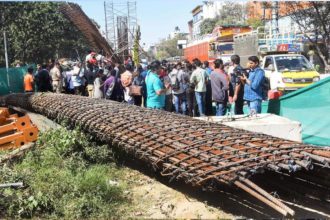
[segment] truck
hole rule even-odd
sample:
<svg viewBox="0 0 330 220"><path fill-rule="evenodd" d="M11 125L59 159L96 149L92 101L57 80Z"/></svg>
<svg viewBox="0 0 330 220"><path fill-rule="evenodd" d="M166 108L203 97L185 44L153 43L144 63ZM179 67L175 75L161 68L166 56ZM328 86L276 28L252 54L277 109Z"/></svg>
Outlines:
<svg viewBox="0 0 330 220"><path fill-rule="evenodd" d="M233 36L242 33L251 31L251 27L244 25L224 25L214 28L211 34L209 34L202 36L198 39L195 39L189 42L184 50L184 55L185 59L191 62L193 59L197 58L202 61L207 61L211 62L216 59L226 57L230 54L233 54Z"/></svg>
<svg viewBox="0 0 330 220"><path fill-rule="evenodd" d="M303 49L303 45L294 43L292 35L288 34L285 36L291 36L283 40L273 39L272 36L267 35L265 31L261 32L257 30L249 33L245 33L234 36L234 53L240 56L242 67L246 64L249 56L258 56L260 59L260 67L265 70L265 74L268 79L270 85L269 86L271 90L292 91L309 85L320 80L320 74L316 71L311 63L300 53ZM277 51L271 51L276 47Z"/></svg>

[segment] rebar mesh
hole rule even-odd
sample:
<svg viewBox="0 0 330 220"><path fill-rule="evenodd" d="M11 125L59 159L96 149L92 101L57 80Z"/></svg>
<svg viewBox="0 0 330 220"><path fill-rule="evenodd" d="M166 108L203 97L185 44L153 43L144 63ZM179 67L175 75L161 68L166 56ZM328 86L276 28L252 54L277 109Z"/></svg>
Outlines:
<svg viewBox="0 0 330 220"><path fill-rule="evenodd" d="M11 105L21 107L44 115L57 121L66 120L72 126L79 126L86 132L103 142L122 148L128 153L151 164L163 174L172 178L180 178L194 185L211 186L213 182L228 183L233 183L248 192L243 182L246 182L246 178L265 169L277 171L281 170L292 172L302 169L311 170L314 163L326 165L330 162L330 148L320 148L315 146L303 144L266 135L233 128L225 125L196 120L190 117L153 109L148 109L112 101L69 95L48 93L40 94L13 94L1 99L2 105Z"/></svg>

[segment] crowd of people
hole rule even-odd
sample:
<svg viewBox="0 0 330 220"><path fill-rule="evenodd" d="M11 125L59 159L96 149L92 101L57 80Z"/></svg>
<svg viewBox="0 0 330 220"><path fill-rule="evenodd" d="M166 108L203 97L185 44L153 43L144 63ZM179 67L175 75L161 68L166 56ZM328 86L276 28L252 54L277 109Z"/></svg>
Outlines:
<svg viewBox="0 0 330 220"><path fill-rule="evenodd" d="M134 64L130 57L123 63L113 63L105 60L102 56L90 51L83 62L72 62L62 63L53 60L50 64L39 65L35 72L31 66L24 78L24 84L25 92L45 92L66 93L116 101L144 107L163 110L191 116L198 116L213 115L220 116L224 115L229 111L234 114L243 114L243 107L245 100L251 113L261 113L261 103L265 96L264 86L265 82L265 73L259 66L259 59L255 55L248 58L247 68L243 68L240 64L240 57L236 55L231 56L231 63L225 63L220 59L216 59L211 66L208 61L202 62L196 58L192 62L186 61L174 63L170 63L165 60L161 62L156 60L147 65Z"/></svg>

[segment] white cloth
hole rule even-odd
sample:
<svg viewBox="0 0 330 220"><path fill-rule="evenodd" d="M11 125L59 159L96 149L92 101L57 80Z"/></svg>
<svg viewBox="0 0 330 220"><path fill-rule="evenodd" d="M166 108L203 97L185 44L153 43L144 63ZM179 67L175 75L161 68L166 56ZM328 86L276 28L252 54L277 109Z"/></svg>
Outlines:
<svg viewBox="0 0 330 220"><path fill-rule="evenodd" d="M89 61L92 56L93 55L89 54L86 56L85 62L86 60L86 64L88 61L88 59Z"/></svg>
<svg viewBox="0 0 330 220"><path fill-rule="evenodd" d="M133 97L129 95L130 88L129 87L125 87L124 92L124 100L129 104L134 104L134 98Z"/></svg>
<svg viewBox="0 0 330 220"><path fill-rule="evenodd" d="M234 71L235 67L232 65L230 66L229 66L228 70L228 74L232 74Z"/></svg>
<svg viewBox="0 0 330 220"><path fill-rule="evenodd" d="M101 79L102 78L98 77L94 80L94 89L93 98L103 98L103 93L101 89L100 90L101 84Z"/></svg>

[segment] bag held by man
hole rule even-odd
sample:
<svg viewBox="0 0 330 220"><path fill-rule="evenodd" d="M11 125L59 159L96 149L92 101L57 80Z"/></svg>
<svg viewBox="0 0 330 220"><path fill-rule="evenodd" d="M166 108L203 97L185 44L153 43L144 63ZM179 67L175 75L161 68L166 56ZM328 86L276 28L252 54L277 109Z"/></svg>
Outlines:
<svg viewBox="0 0 330 220"><path fill-rule="evenodd" d="M142 86L132 85L129 87L129 95L132 96L142 96Z"/></svg>

